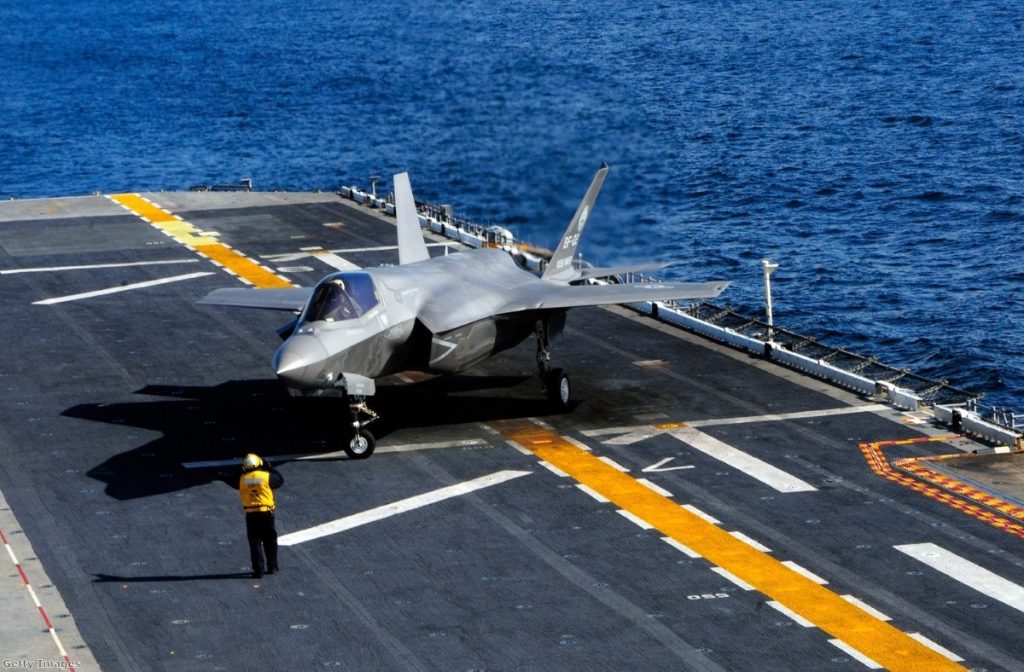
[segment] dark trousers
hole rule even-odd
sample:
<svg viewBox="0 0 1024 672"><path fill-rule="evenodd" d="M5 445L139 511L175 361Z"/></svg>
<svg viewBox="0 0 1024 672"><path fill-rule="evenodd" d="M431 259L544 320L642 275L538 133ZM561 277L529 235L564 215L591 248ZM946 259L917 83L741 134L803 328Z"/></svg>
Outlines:
<svg viewBox="0 0 1024 672"><path fill-rule="evenodd" d="M277 554L277 534L274 523L274 514L271 510L266 512L252 512L246 513L246 524L247 536L251 554L253 572L262 573L264 569L263 556L265 552L267 567L271 570L276 571L278 567Z"/></svg>

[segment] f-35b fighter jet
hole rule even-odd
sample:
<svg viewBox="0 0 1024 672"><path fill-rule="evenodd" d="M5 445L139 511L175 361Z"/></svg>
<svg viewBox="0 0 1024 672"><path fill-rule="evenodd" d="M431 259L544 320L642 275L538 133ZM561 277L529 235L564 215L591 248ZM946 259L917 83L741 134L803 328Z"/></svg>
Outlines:
<svg viewBox="0 0 1024 672"><path fill-rule="evenodd" d="M331 273L312 288L262 289L241 288L217 289L198 303L295 311L299 317L279 331L285 340L273 357L273 369L294 395L338 395L348 399L354 432L345 450L350 457L366 458L374 451L374 437L364 426L377 416L365 403L375 392L375 378L410 370L442 374L460 372L534 335L537 340L537 361L543 388L556 407L564 408L570 403L570 377L560 368L550 367L551 341L563 331L567 311L572 307L679 299L709 299L725 290L729 282L630 284L578 284L590 278L622 273L631 269L579 269L574 262L575 252L609 167L600 167L542 275L521 268L507 252L487 247L431 258L423 239L407 172L393 176L400 265Z"/></svg>

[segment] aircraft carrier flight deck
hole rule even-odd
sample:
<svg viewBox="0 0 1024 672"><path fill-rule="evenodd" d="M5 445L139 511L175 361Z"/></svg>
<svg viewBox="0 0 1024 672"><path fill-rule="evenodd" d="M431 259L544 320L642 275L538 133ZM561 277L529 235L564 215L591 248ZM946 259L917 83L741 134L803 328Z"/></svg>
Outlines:
<svg viewBox="0 0 1024 672"><path fill-rule="evenodd" d="M397 263L394 219L333 193L164 192L0 202L0 295L4 357L0 373L0 556L0 657L5 667L123 670L807 670L1024 670L1024 492L1017 455L937 421L931 409L905 410L876 395L854 392L621 307L573 309L552 357L573 377L573 403L555 414L539 387L532 339L462 375L433 378L409 374L378 382L375 454L349 460L341 449L351 434L347 409L339 398L290 398L270 367L282 314L195 304L220 287L313 285L332 270ZM276 497L281 573L252 579L237 483L240 457L250 451L268 458L286 478ZM431 255L458 253L459 243L425 231Z"/></svg>

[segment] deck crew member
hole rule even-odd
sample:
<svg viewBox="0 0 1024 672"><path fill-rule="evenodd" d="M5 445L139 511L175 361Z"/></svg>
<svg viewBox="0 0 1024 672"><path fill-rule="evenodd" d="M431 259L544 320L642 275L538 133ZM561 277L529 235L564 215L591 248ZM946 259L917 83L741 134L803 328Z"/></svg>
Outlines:
<svg viewBox="0 0 1024 672"><path fill-rule="evenodd" d="M246 527L254 578L262 578L264 571L264 552L266 557L266 574L273 574L278 571L277 548L277 534L274 523L275 500L273 490L283 485L283 476L255 454L251 453L244 456L242 464L243 472L239 481L239 492L246 517Z"/></svg>

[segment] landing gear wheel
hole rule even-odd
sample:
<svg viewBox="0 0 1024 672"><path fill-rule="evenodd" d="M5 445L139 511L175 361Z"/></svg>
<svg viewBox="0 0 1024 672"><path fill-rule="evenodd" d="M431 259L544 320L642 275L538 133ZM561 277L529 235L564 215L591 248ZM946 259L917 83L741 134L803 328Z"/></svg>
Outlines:
<svg viewBox="0 0 1024 672"><path fill-rule="evenodd" d="M545 383L547 397L555 406L559 411L568 408L571 396L571 388L569 376L561 368L556 368L547 373Z"/></svg>
<svg viewBox="0 0 1024 672"><path fill-rule="evenodd" d="M373 435L370 431L361 428L357 432L351 439L344 450L350 459L364 459L370 457L374 451L375 447L375 439Z"/></svg>

